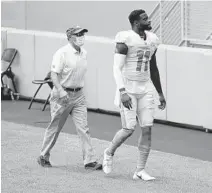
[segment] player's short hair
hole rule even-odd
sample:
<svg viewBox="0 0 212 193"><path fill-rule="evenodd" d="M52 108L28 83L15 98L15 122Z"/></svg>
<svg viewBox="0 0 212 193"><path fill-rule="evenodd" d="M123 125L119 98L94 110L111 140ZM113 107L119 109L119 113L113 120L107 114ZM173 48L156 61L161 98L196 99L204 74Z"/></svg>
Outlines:
<svg viewBox="0 0 212 193"><path fill-rule="evenodd" d="M145 11L141 9L137 9L139 10L133 10L128 17L129 21L131 24L132 26L134 22L134 21L138 20L140 15L141 14L145 13Z"/></svg>

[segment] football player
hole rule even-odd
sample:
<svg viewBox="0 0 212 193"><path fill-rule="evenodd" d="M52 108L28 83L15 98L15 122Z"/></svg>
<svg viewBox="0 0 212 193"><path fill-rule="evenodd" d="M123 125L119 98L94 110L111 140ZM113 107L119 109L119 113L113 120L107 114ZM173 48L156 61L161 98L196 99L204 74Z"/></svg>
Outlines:
<svg viewBox="0 0 212 193"><path fill-rule="evenodd" d="M154 85L158 93L160 104L158 107L162 110L166 108L166 103L161 86L159 73L156 61L156 51L159 44L159 40L155 33L149 32L152 28L151 23L145 11L141 9L130 12L128 19L133 29L126 31L122 31L117 34L115 38L116 46L114 57L114 64L113 69L115 81L117 85L117 90L115 98L115 104L120 107L120 111L122 124L122 129L117 132L108 148L104 150L103 171L107 174L111 172L113 167L113 157L116 150L125 140L133 134L137 123L137 118L141 129L141 134L138 143L138 153L139 153L136 170L133 176L133 179L151 180L156 179L149 175L145 170L145 166L150 152L151 144L151 129L153 125L155 105L154 100Z"/></svg>

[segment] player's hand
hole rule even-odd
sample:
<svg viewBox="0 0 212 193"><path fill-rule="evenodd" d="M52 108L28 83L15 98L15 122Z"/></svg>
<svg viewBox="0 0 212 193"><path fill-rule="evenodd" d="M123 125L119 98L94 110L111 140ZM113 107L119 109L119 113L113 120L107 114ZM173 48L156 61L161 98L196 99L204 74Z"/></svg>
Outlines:
<svg viewBox="0 0 212 193"><path fill-rule="evenodd" d="M160 105L158 105L158 107L160 110L164 110L166 106L166 102L165 98L163 94L159 94L159 97Z"/></svg>
<svg viewBox="0 0 212 193"><path fill-rule="evenodd" d="M121 95L121 102L123 103L124 107L128 108L130 110L132 107L132 101L130 96L126 93L122 94Z"/></svg>

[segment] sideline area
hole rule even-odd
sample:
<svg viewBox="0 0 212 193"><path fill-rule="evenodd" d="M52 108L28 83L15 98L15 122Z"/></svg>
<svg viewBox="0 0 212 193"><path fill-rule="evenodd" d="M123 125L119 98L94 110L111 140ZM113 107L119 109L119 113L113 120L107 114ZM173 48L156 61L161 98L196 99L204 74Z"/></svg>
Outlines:
<svg viewBox="0 0 212 193"><path fill-rule="evenodd" d="M152 149L155 150L165 152L198 159L212 162L212 133L206 133L202 131L196 130L187 129L178 127L172 127L167 125L159 124L155 124L152 131ZM22 101L2 101L1 104L1 116L2 120L10 122L40 127L44 129L46 128L50 120L49 104L44 112L40 110L44 107L42 103L33 103L32 108L28 111L29 101ZM101 114L92 112L88 112L88 122L90 130L92 137L108 141L112 140L116 131L120 129L121 127L120 117L116 116ZM72 134L77 134L72 120L70 116L61 132ZM137 146L138 137L140 136L140 129L138 125L134 133L134 134L124 143L128 145Z"/></svg>
<svg viewBox="0 0 212 193"><path fill-rule="evenodd" d="M124 145L118 150L114 160L115 167L114 171L111 175L107 176L101 171L87 171L83 168L82 161L81 152L77 136L65 133L61 133L56 145L52 152L51 160L54 167L50 169L41 168L36 162L43 136L43 128L36 127L4 121L1 122L2 133L2 192L7 193L13 192L32 193L62 192L67 193L121 193L129 192L136 193L140 192L151 193L165 193L169 192L176 193L182 192L183 193L207 193L211 192L212 186L212 180L211 176L212 170L212 163L182 156L152 150L147 165L148 171L158 179L153 182L132 181L132 177L136 164L136 156L137 151L136 147ZM103 140L93 139L93 144L96 148L96 152L102 162L102 153L108 142Z"/></svg>

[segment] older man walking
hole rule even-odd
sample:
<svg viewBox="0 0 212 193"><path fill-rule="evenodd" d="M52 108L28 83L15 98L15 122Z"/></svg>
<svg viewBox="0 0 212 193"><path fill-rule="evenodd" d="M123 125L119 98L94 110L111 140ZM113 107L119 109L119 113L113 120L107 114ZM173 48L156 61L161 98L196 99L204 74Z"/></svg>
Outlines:
<svg viewBox="0 0 212 193"><path fill-rule="evenodd" d="M51 78L53 82L54 87L51 93L50 101L51 117L51 121L45 132L43 143L40 155L37 160L40 165L44 167L50 167L52 166L49 160L50 156L50 152L56 142L57 138L65 123L70 113L74 123L78 134L80 138L82 146L83 158L85 169L102 170L102 165L97 162L95 156L94 150L91 144L91 140L87 120L87 109L85 96L83 92L84 82L84 77L87 70L87 61L86 56L87 54L84 48L82 48L84 42L85 34L89 30L77 26L75 27L69 28L66 32L68 43L67 45L61 48L54 54L52 63L51 68Z"/></svg>

